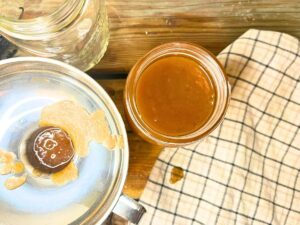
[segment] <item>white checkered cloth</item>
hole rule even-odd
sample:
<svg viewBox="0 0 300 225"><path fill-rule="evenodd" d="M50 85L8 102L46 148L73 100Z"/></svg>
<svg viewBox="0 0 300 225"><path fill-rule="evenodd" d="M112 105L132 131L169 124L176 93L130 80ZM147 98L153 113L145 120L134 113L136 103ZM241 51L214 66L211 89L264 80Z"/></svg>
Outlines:
<svg viewBox="0 0 300 225"><path fill-rule="evenodd" d="M140 201L147 209L147 213L141 221L141 225L213 225L229 225L233 224L250 225L262 225L266 224L281 225L300 225L300 137L299 133L300 117L300 88L299 84L300 66L300 45L297 39L286 34L276 32L253 30L249 30L219 54L218 58L225 68L232 87L232 98L224 122L208 137L203 142L180 148L167 148L162 152L153 169L146 187ZM184 178L173 185L169 181L173 166L184 168Z"/></svg>

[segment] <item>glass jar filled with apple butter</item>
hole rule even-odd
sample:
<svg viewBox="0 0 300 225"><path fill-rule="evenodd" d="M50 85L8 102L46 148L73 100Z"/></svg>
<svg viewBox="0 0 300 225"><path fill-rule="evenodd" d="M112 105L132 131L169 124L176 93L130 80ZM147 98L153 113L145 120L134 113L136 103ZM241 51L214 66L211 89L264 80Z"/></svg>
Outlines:
<svg viewBox="0 0 300 225"><path fill-rule="evenodd" d="M147 141L160 145L167 146L178 146L192 143L206 136L216 128L223 119L230 99L230 88L224 70L214 55L204 48L192 44L175 42L161 45L155 48L149 52L137 62L131 70L127 79L124 95L125 112L128 120L134 131Z"/></svg>

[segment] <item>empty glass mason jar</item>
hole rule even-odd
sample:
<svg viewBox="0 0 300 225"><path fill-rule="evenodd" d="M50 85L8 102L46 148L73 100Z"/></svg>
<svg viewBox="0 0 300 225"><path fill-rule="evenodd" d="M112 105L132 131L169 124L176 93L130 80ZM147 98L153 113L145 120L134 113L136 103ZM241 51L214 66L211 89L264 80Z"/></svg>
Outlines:
<svg viewBox="0 0 300 225"><path fill-rule="evenodd" d="M31 55L58 59L85 71L89 69L99 62L107 49L109 35L107 14L105 4L105 0L17 0L13 1L9 0L0 0L0 34L18 47L18 51L17 55Z"/></svg>

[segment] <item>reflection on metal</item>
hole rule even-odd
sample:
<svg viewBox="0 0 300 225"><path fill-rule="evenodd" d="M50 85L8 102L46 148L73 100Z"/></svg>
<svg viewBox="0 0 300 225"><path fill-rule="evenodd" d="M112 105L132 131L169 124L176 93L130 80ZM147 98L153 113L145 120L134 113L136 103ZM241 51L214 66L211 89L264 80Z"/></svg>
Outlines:
<svg viewBox="0 0 300 225"><path fill-rule="evenodd" d="M114 214L115 213L134 224L138 224L141 219L143 215L146 211L144 207L132 199L131 199L124 195L122 195L117 203L117 204L113 210Z"/></svg>
<svg viewBox="0 0 300 225"><path fill-rule="evenodd" d="M17 52L17 47L5 39L4 37L0 36L0 60L10 58L14 56Z"/></svg>

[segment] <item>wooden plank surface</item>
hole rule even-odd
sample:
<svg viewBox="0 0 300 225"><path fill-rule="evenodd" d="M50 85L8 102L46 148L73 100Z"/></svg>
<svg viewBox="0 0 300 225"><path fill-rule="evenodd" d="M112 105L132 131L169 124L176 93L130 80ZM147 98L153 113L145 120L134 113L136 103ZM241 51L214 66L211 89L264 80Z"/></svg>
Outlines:
<svg viewBox="0 0 300 225"><path fill-rule="evenodd" d="M256 28L286 32L299 38L300 34L300 0L243 0L239 1L233 0L170 0L166 1L156 0L107 0L108 13L110 24L110 42L106 53L102 61L92 69L89 73L100 79L105 74L122 74L126 74L138 59L152 48L160 44L173 41L183 41L197 43L207 48L215 54L219 52L249 28ZM130 164L124 192L132 197L137 198L141 195L153 165L161 149L145 142L132 132L124 117L122 101L125 80L97 80L107 90L119 109L126 123L130 147Z"/></svg>
<svg viewBox="0 0 300 225"><path fill-rule="evenodd" d="M127 179L124 188L124 193L133 198L139 198L146 184L148 177L155 162L162 148L148 143L144 141L139 137L131 131L130 127L125 118L124 113L124 108L122 103L123 99L123 93L125 82L124 78L120 80L97 80L100 85L107 91L115 103L123 118L124 119L129 141L130 153L129 167Z"/></svg>
<svg viewBox="0 0 300 225"><path fill-rule="evenodd" d="M110 42L106 53L102 61L93 69L93 73L101 72L112 73L127 73L138 58L143 55L152 48L163 43L173 41L184 41L193 42L204 46L216 54L249 28L256 28L286 32L300 38L300 0L239 0L170 0L166 1L156 0L107 0L108 13L110 24Z"/></svg>

